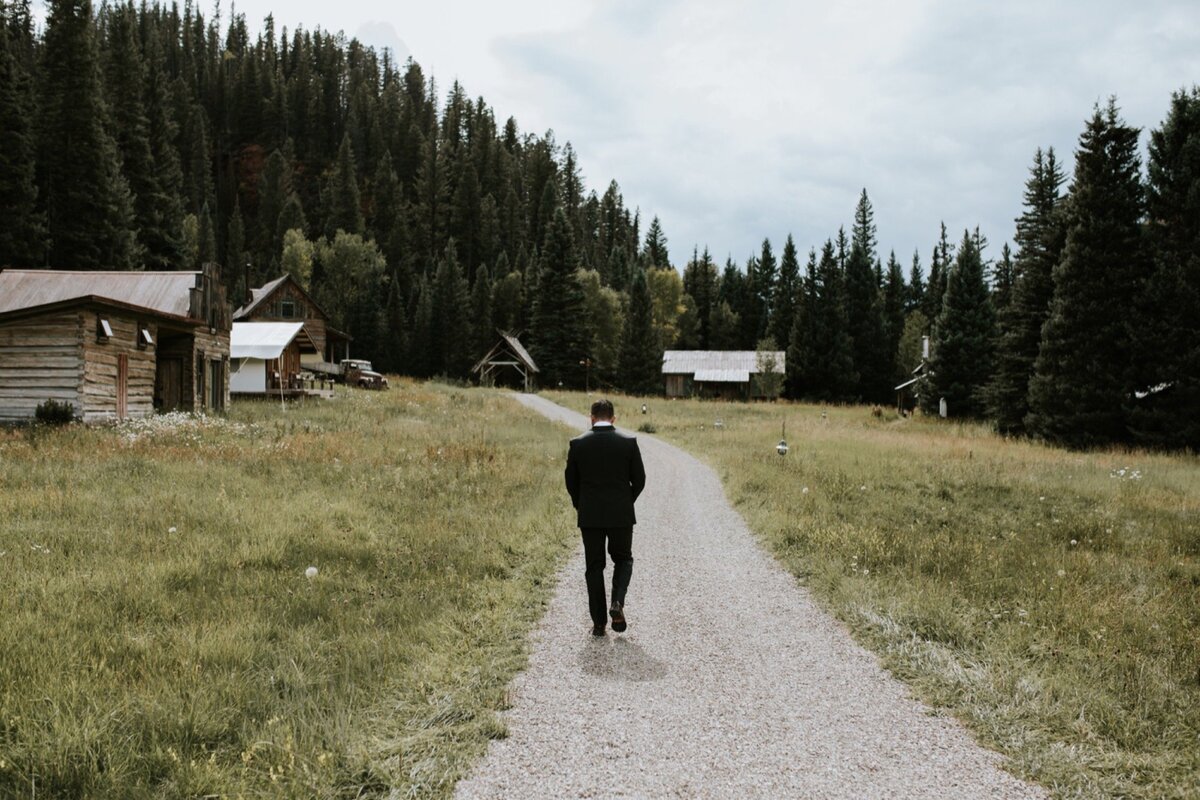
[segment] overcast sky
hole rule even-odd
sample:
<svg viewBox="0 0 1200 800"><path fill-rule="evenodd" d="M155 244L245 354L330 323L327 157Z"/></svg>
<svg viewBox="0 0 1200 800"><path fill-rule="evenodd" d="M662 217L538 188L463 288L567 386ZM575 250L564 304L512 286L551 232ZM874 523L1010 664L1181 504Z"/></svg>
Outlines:
<svg viewBox="0 0 1200 800"><path fill-rule="evenodd" d="M957 239L965 227L981 226L995 253L1011 235L1035 147L1054 146L1070 167L1079 134L1095 103L1115 94L1126 120L1147 132L1161 123L1173 91L1200 82L1200 1L1092 0L1087 2L935 0L842 3L787 0L546 0L383 2L376 0L241 0L236 7L254 27L272 10L279 25L323 26L415 58L444 91L456 79L492 105L499 121L514 115L525 132L553 129L559 142L573 143L588 185L600 192L615 177L628 205L661 218L674 262L681 267L695 244L741 262L769 236L778 252L790 231L802 253L850 223L858 194L865 186L874 204L882 254L893 248L906 266L917 247L925 264L942 219Z"/></svg>

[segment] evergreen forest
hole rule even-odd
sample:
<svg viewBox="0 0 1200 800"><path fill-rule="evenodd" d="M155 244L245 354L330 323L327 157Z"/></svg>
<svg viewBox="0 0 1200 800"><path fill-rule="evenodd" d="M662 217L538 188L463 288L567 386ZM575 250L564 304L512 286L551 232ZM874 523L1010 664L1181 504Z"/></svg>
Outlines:
<svg viewBox="0 0 1200 800"><path fill-rule="evenodd" d="M873 206L864 188L849 224L803 254L789 234L778 253L769 238L742 264L694 247L679 269L661 222L627 206L616 180L599 192L586 186L576 152L553 135L526 133L456 83L442 88L411 59L402 64L339 33L279 28L270 16L253 35L242 15L206 17L193 6L50 0L44 26L35 27L28 0L0 2L0 266L87 269L172 270L218 262L233 302L284 272L291 273L354 339L354 353L393 373L463 379L500 329L523 332L546 386L603 386L638 392L661 392L660 357L664 349L786 349L786 396L826 402L896 403L896 386L911 380L926 412L992 420L1000 431L1080 448L1115 443L1200 450L1200 88L1175 92L1143 158L1139 130L1123 120L1114 99L1095 107L1075 145L1073 170L1051 146L1034 152L1012 242L994 250L981 230L931 230L932 247L902 260L877 242Z"/></svg>

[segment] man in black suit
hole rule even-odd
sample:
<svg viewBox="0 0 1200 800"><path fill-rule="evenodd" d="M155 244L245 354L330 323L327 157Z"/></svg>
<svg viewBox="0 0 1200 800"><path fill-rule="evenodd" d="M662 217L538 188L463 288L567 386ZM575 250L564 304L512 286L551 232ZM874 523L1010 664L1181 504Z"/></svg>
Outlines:
<svg viewBox="0 0 1200 800"><path fill-rule="evenodd" d="M635 519L634 504L645 485L646 476L636 438L616 431L614 408L609 400L599 400L591 406L592 430L570 441L565 474L566 488L577 511L577 523L581 531L585 552L585 574L594 636L604 636L607 621L604 579L606 539L614 565L611 607L607 609L614 631L621 632L627 627L624 611L625 596L632 571L632 536Z"/></svg>

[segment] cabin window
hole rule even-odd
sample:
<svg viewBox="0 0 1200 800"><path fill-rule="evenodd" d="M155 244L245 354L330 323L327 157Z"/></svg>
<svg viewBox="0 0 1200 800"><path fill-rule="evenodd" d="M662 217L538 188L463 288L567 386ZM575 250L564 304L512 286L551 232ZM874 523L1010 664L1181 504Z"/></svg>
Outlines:
<svg viewBox="0 0 1200 800"><path fill-rule="evenodd" d="M137 349L144 350L153 345L154 343L149 327L140 323L137 327Z"/></svg>
<svg viewBox="0 0 1200 800"><path fill-rule="evenodd" d="M290 300L283 300L280 304L280 316L286 319L291 319L296 317L296 305L294 301Z"/></svg>
<svg viewBox="0 0 1200 800"><path fill-rule="evenodd" d="M109 320L101 316L97 316L97 321L96 332L97 342L101 344L106 344L113 335L113 331Z"/></svg>

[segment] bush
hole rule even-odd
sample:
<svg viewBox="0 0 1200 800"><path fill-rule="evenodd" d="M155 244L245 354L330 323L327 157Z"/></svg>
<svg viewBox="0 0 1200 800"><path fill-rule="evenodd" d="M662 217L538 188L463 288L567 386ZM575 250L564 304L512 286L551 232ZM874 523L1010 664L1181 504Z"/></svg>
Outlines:
<svg viewBox="0 0 1200 800"><path fill-rule="evenodd" d="M657 432L657 428L653 423L649 422L644 422L639 425L637 431L652 434Z"/></svg>
<svg viewBox="0 0 1200 800"><path fill-rule="evenodd" d="M65 425L75 420L75 414L73 404L65 401L56 401L52 399L48 399L35 408L35 419L40 423L51 425Z"/></svg>

